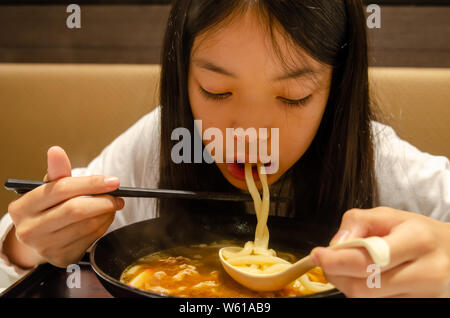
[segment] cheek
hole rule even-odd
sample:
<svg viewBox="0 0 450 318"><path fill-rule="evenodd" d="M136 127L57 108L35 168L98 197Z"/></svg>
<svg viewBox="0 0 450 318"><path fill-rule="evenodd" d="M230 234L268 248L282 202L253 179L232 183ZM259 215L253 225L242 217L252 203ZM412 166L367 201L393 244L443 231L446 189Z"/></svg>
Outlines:
<svg viewBox="0 0 450 318"><path fill-rule="evenodd" d="M306 134L302 130L285 128L280 130L280 139L279 154L281 167L283 170L287 170L299 160L306 151L310 144L309 138L305 138Z"/></svg>
<svg viewBox="0 0 450 318"><path fill-rule="evenodd" d="M288 116L285 117L285 125L282 125L280 129L280 156L286 165L293 165L304 154L311 144L316 134L321 122L326 105L326 101L319 104L311 104L302 109L297 110Z"/></svg>
<svg viewBox="0 0 450 318"><path fill-rule="evenodd" d="M202 134L206 129L211 128L218 128L222 133L225 137L226 128L231 127L231 123L227 119L227 113L225 108L218 107L209 101L204 98L199 91L190 87L189 90L189 98L192 112L194 120L202 120Z"/></svg>
<svg viewBox="0 0 450 318"><path fill-rule="evenodd" d="M189 85L189 98L191 109L193 116L194 120L202 120L203 130L212 127L220 128L226 123L223 123L223 116L218 115L218 113L209 101L205 100L198 90L194 89L193 85Z"/></svg>
<svg viewBox="0 0 450 318"><path fill-rule="evenodd" d="M192 111L194 120L201 120L202 128L202 136L206 129L210 128L219 129L224 137L227 129L226 128L230 126L223 116L218 115L217 112L211 110L211 107L204 107L198 104L194 107L192 107Z"/></svg>

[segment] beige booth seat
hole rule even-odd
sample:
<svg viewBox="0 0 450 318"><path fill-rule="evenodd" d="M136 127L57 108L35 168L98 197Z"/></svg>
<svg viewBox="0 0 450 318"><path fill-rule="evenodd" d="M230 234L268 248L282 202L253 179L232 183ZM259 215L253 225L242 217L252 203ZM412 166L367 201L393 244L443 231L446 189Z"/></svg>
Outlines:
<svg viewBox="0 0 450 318"><path fill-rule="evenodd" d="M0 135L2 154L0 158L0 180L2 184L9 178L41 180L46 171L46 150L53 145L61 145L68 153L73 167L84 166L116 137L158 104L158 87L160 66L156 65L71 65L49 64L0 64ZM421 69L373 68L370 73L372 85L375 89L373 96L381 110L385 113L387 122L397 129L399 135L422 150L438 155L450 156L450 69ZM4 190L2 185L0 192L0 215L7 211L7 204L16 197L14 193Z"/></svg>

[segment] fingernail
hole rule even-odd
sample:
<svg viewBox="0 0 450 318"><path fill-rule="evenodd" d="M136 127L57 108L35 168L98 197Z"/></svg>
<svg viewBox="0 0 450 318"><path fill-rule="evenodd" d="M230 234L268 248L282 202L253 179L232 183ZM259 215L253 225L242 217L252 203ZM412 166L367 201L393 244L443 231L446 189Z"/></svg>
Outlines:
<svg viewBox="0 0 450 318"><path fill-rule="evenodd" d="M350 234L350 231L346 230L340 230L335 236L330 243L330 246L342 243L347 239Z"/></svg>
<svg viewBox="0 0 450 318"><path fill-rule="evenodd" d="M107 177L104 179L104 183L108 186L114 186L121 182L120 181L118 177Z"/></svg>
<svg viewBox="0 0 450 318"><path fill-rule="evenodd" d="M116 199L117 209L120 210L124 207L125 203L124 199L120 197L116 197Z"/></svg>

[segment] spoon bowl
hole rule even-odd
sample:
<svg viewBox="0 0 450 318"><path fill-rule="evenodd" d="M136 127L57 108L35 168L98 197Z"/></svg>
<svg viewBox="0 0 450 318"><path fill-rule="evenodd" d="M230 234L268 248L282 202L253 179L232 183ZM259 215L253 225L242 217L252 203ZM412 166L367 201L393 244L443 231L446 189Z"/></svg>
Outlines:
<svg viewBox="0 0 450 318"><path fill-rule="evenodd" d="M273 291L281 289L313 268L317 266L313 263L310 255L306 256L282 271L268 274L258 273L250 273L242 270L228 263L223 254L224 251L237 252L242 249L239 247L225 247L219 250L219 259L225 271L236 281L247 288L257 291ZM390 250L388 244L380 237L372 236L374 237L352 239L329 247L328 248L334 249L356 247L362 247L366 248L374 263L382 267L388 266L390 259Z"/></svg>

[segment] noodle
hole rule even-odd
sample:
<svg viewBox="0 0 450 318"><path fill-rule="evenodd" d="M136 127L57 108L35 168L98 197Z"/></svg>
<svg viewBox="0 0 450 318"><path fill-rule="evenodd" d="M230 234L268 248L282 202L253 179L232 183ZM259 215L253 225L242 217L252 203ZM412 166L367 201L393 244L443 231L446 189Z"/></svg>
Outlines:
<svg viewBox="0 0 450 318"><path fill-rule="evenodd" d="M246 182L249 192L253 198L257 222L254 241L248 241L239 252L223 251L223 256L228 263L233 266L238 267L239 270L255 274L270 274L279 272L287 268L293 264L276 256L276 252L272 249L268 249L269 237L269 231L267 225L269 211L270 197L266 174L264 164L257 163L257 170L262 186L263 193L261 197L253 179L252 169L251 164L245 163L245 176ZM335 287L329 283L311 281L307 274L303 275L291 284L301 284L304 289L314 292L318 292L331 289Z"/></svg>

